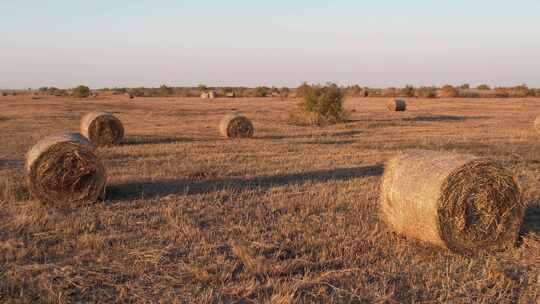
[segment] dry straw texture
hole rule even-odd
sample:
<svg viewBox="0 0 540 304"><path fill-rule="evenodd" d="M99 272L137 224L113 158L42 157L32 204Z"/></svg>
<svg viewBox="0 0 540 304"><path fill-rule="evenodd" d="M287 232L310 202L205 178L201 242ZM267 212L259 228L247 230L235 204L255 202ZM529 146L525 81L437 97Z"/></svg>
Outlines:
<svg viewBox="0 0 540 304"><path fill-rule="evenodd" d="M105 170L99 159L94 153L94 147L88 140L78 133L65 133L51 136L43 139L33 146L26 156L26 168L29 189L33 197L45 203L55 205L78 205L88 202L94 202L102 195L106 184L106 175Z"/></svg>
<svg viewBox="0 0 540 304"><path fill-rule="evenodd" d="M120 143L124 135L124 128L121 121L110 113L102 112L91 112L83 117L80 124L81 133L86 137L94 144L98 146L114 145Z"/></svg>
<svg viewBox="0 0 540 304"><path fill-rule="evenodd" d="M387 107L389 111L405 111L406 109L406 103L404 100L396 99L389 99L387 103Z"/></svg>
<svg viewBox="0 0 540 304"><path fill-rule="evenodd" d="M537 131L540 131L540 117L539 115L535 121L534 126Z"/></svg>
<svg viewBox="0 0 540 304"><path fill-rule="evenodd" d="M380 208L382 219L392 228L401 234L464 254L469 254L511 246L515 242L522 220L524 207L521 200L520 190L511 173L494 161L470 156L443 152L415 151L400 154L387 163L381 186L381 204Z"/></svg>
<svg viewBox="0 0 540 304"><path fill-rule="evenodd" d="M228 138L248 138L253 136L254 130L253 123L252 125L251 121L244 116L240 115L226 115L222 120L220 124L220 130L222 135Z"/></svg>

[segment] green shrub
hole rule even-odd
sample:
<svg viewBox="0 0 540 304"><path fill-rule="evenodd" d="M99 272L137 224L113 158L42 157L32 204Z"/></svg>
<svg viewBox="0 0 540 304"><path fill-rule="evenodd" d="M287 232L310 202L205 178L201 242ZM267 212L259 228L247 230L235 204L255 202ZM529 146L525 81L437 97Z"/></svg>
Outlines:
<svg viewBox="0 0 540 304"><path fill-rule="evenodd" d="M437 92L435 88L431 87L422 87L415 90L415 96L421 98L436 98L437 96Z"/></svg>
<svg viewBox="0 0 540 304"><path fill-rule="evenodd" d="M446 98L451 98L458 97L459 95L459 91L454 87L450 85L446 85L442 87L440 92L440 96Z"/></svg>
<svg viewBox="0 0 540 304"><path fill-rule="evenodd" d="M523 98L531 95L531 90L525 85L521 85L513 88L512 89L510 95L511 97L518 98Z"/></svg>
<svg viewBox="0 0 540 304"><path fill-rule="evenodd" d="M280 98L282 101L288 98L290 93L290 89L288 87L284 87L279 90L279 94Z"/></svg>
<svg viewBox="0 0 540 304"><path fill-rule="evenodd" d="M346 116L345 110L343 106L344 98L344 92L335 84L329 84L325 86L311 86L305 87L304 96L303 100L299 103L300 113L295 119L297 123L313 125L320 125L340 122L344 120Z"/></svg>
<svg viewBox="0 0 540 304"><path fill-rule="evenodd" d="M174 93L174 92L173 88L169 87L165 85L161 85L159 89L159 91L158 95L164 97L168 96L172 96Z"/></svg>
<svg viewBox="0 0 540 304"><path fill-rule="evenodd" d="M470 89L470 85L468 84L462 84L459 88L463 90L468 90Z"/></svg>
<svg viewBox="0 0 540 304"><path fill-rule="evenodd" d="M480 90L489 90L491 89L488 85L484 84L482 84L478 86L477 89Z"/></svg>
<svg viewBox="0 0 540 304"><path fill-rule="evenodd" d="M82 85L79 86L73 89L73 91L72 96L76 98L85 98L90 96L90 91L89 87Z"/></svg>
<svg viewBox="0 0 540 304"><path fill-rule="evenodd" d="M264 97L271 96L271 92L269 88L268 87L260 86L258 87L256 87L253 92L253 97Z"/></svg>
<svg viewBox="0 0 540 304"><path fill-rule="evenodd" d="M296 97L301 98L305 97L307 95L309 90L311 90L311 86L305 82L304 81L296 90Z"/></svg>
<svg viewBox="0 0 540 304"><path fill-rule="evenodd" d="M410 85L407 85L405 88L401 89L400 95L404 97L414 97L415 95L415 91L416 91L414 87Z"/></svg>

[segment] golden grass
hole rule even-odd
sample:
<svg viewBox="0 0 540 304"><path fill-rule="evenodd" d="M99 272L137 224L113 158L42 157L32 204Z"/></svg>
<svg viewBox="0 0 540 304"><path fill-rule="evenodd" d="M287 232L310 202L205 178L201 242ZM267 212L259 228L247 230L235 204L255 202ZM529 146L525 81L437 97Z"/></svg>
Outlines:
<svg viewBox="0 0 540 304"><path fill-rule="evenodd" d="M384 99L369 98L349 99L345 107L352 113L347 122L319 128L292 126L287 123L289 110L296 102L270 98L226 99L138 98L131 101L120 95L94 100L75 100L64 98L44 98L37 102L23 96L6 96L0 102L2 145L0 152L0 187L4 187L7 199L0 199L0 296L3 302L153 302L216 303L223 302L270 303L409 303L413 302L494 303L536 303L539 297L538 262L540 258L540 180L540 146L537 134L531 133L531 123L538 114L538 99L474 99L408 100L408 110L398 118L388 113ZM517 246L505 252L468 258L406 239L388 229L378 217L378 191L385 162L401 150L412 148L452 151L490 157L501 163L516 176L528 206ZM24 154L40 138L59 131L77 130L80 116L97 108L105 108L115 113L129 131L122 145L99 148L97 152L105 163L110 184L106 201L67 212L56 211L26 197L22 178ZM241 111L258 126L254 138L231 141L223 138L216 127L223 116Z"/></svg>

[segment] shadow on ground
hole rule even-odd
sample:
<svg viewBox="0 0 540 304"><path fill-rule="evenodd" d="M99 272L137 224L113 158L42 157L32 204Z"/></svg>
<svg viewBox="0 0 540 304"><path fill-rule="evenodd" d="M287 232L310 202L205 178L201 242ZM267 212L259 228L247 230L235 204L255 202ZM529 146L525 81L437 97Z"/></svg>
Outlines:
<svg viewBox="0 0 540 304"><path fill-rule="evenodd" d="M183 137L171 137L149 136L131 136L123 139L122 145L135 145L158 144L165 144L172 143L187 142L191 142L195 140Z"/></svg>
<svg viewBox="0 0 540 304"><path fill-rule="evenodd" d="M24 161L20 159L0 159L0 168L16 168L23 167L24 165Z"/></svg>
<svg viewBox="0 0 540 304"><path fill-rule="evenodd" d="M272 134L274 135L256 136L252 139L297 139L310 138L333 137L350 137L362 133L361 131L357 130L348 130L350 131L328 132L317 133L305 134L286 135Z"/></svg>
<svg viewBox="0 0 540 304"><path fill-rule="evenodd" d="M299 144L316 145L346 145L355 143L355 141L347 140L337 141L333 141L324 140L320 141L316 141L308 142L310 141L302 142L298 142Z"/></svg>
<svg viewBox="0 0 540 304"><path fill-rule="evenodd" d="M482 116L463 116L441 115L434 115L432 116L420 116L405 118L403 118L403 121L414 122L432 122L451 121L449 122L456 121L478 120L480 119L487 119L490 117Z"/></svg>
<svg viewBox="0 0 540 304"><path fill-rule="evenodd" d="M531 233L535 233L540 235L540 200L530 203L525 212L523 224L520 233L521 236L525 236Z"/></svg>
<svg viewBox="0 0 540 304"><path fill-rule="evenodd" d="M214 192L224 189L242 190L245 189L260 189L265 190L278 186L303 184L309 182L319 182L331 180L337 181L355 178L362 178L382 175L384 169L382 165L371 166L352 168L342 168L330 170L323 170L308 172L270 176L265 176L248 179L235 178L227 179L220 179L201 181L195 181L186 179L182 180L170 180L148 181L133 182L122 184L112 185L107 188L107 200L120 200L142 198L148 199L164 197L173 194L184 194L188 195Z"/></svg>

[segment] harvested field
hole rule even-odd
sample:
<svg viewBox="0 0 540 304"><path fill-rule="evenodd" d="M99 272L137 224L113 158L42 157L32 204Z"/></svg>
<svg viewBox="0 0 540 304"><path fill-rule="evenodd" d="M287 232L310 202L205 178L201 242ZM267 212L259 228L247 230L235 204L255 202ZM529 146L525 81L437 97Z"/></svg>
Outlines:
<svg viewBox="0 0 540 304"><path fill-rule="evenodd" d="M277 98L216 99L139 97L131 101L122 96L88 100L46 97L37 102L23 96L5 96L0 101L2 140L0 151L0 303L52 302L57 303L90 302L271 303L447 303L537 303L540 296L540 137L530 126L539 114L540 99L407 99L407 111L397 116L387 111L385 98L348 99L345 106L351 113L348 122L319 128L288 125L288 111L296 105L295 100L281 101ZM399 151L409 149L441 150L495 159L517 177L526 205L525 218L515 247L500 253L466 257L395 234L379 217L379 189L385 163ZM102 108L115 113L129 131L121 145L101 147L96 150L107 170L107 200L69 211L54 210L29 197L24 182L24 155L37 140L60 131L78 131L80 116ZM240 112L249 117L257 131L251 139L223 139L217 126L225 115Z"/></svg>

